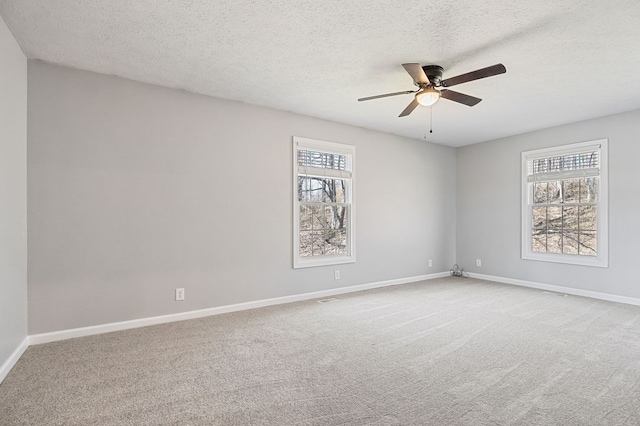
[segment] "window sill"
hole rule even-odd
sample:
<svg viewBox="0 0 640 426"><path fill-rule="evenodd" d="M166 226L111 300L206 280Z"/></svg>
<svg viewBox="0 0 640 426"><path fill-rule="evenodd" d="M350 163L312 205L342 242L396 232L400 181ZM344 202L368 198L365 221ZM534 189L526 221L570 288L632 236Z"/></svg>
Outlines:
<svg viewBox="0 0 640 426"><path fill-rule="evenodd" d="M350 263L355 263L355 256L327 256L320 258L300 258L294 261L293 269L297 269L321 266L326 266L343 264Z"/></svg>
<svg viewBox="0 0 640 426"><path fill-rule="evenodd" d="M527 253L522 255L522 260L529 260L547 262L567 264L583 266L587 266L604 268L608 268L608 260L598 256L589 257L585 256L556 254L534 253Z"/></svg>

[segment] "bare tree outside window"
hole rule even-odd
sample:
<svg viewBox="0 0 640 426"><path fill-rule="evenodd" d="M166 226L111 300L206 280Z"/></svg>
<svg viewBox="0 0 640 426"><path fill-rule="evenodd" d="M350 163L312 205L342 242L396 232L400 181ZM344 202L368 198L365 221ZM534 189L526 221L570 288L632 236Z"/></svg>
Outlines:
<svg viewBox="0 0 640 426"><path fill-rule="evenodd" d="M534 201L532 207L532 251L537 252L559 253L592 256L597 255L597 197L598 177L574 179L550 182L540 182L534 183Z"/></svg>
<svg viewBox="0 0 640 426"><path fill-rule="evenodd" d="M346 247L346 222L347 206L337 200L344 199L345 185L344 180L299 177L300 196L300 256L308 256L330 254L347 254ZM317 199L321 200L314 202L308 199Z"/></svg>

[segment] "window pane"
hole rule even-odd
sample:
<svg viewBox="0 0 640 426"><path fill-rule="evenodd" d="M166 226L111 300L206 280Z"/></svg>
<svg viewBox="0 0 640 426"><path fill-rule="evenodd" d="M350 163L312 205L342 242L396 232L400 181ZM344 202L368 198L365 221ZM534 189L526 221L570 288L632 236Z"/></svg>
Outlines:
<svg viewBox="0 0 640 426"><path fill-rule="evenodd" d="M563 207L563 229L567 229L576 230L578 229L578 206L572 206L570 207Z"/></svg>
<svg viewBox="0 0 640 426"><path fill-rule="evenodd" d="M326 225L325 228L328 229L335 229L336 225L337 218L336 215L336 206L327 206L325 207L324 208L324 220Z"/></svg>
<svg viewBox="0 0 640 426"><path fill-rule="evenodd" d="M307 231L301 231L300 234L299 249L301 257L307 257L312 256L312 233Z"/></svg>
<svg viewBox="0 0 640 426"><path fill-rule="evenodd" d="M298 176L298 199L302 202L319 202L344 203L346 199L346 180L340 179L310 177Z"/></svg>
<svg viewBox="0 0 640 426"><path fill-rule="evenodd" d="M322 202L334 203L339 202L344 202L344 188L346 184L343 180L337 179L322 179L318 181L321 183L323 191ZM337 201L339 197L343 201Z"/></svg>
<svg viewBox="0 0 640 426"><path fill-rule="evenodd" d="M562 209L564 208L557 206L559 207L547 207L547 217L548 225L547 225L549 229L560 229L563 227L562 216Z"/></svg>
<svg viewBox="0 0 640 426"><path fill-rule="evenodd" d="M328 231L327 246L327 254L347 254L346 245L346 229L341 229L339 230L332 230Z"/></svg>
<svg viewBox="0 0 640 426"><path fill-rule="evenodd" d="M533 221L532 220L532 225L534 229L546 229L547 227L546 215L547 207L533 207L532 217Z"/></svg>
<svg viewBox="0 0 640 426"><path fill-rule="evenodd" d="M324 183L322 179L316 178L308 178L310 183L310 190L309 201L314 202L322 202L324 198Z"/></svg>
<svg viewBox="0 0 640 426"><path fill-rule="evenodd" d="M534 204L545 203L547 202L547 182L541 182L543 183L537 182L539 183L534 183L534 197L533 202Z"/></svg>
<svg viewBox="0 0 640 426"><path fill-rule="evenodd" d="M336 179L334 182L334 188L335 196L333 201L337 203L345 203L346 201L346 181L341 179Z"/></svg>
<svg viewBox="0 0 640 426"><path fill-rule="evenodd" d="M578 249L578 232L563 232L563 244L562 246L564 254L575 254L575 255L579 254Z"/></svg>
<svg viewBox="0 0 640 426"><path fill-rule="evenodd" d="M547 238L547 251L551 253L562 253L562 235L561 231L548 231Z"/></svg>
<svg viewBox="0 0 640 426"><path fill-rule="evenodd" d="M570 180L566 180L562 181L563 189L563 198L564 198L562 202L567 203L578 203L579 201L580 179L572 179Z"/></svg>
<svg viewBox="0 0 640 426"><path fill-rule="evenodd" d="M308 187L307 189L308 184L307 179L301 176L298 176L298 201L303 202L309 201L308 192Z"/></svg>
<svg viewBox="0 0 640 426"><path fill-rule="evenodd" d="M582 206L579 208L580 216L580 229L585 231L590 230L597 230L597 206Z"/></svg>
<svg viewBox="0 0 640 426"><path fill-rule="evenodd" d="M548 203L552 204L556 204L561 203L561 183L559 182L548 182Z"/></svg>
<svg viewBox="0 0 640 426"><path fill-rule="evenodd" d="M300 206L300 229L301 231L310 230L312 229L312 210L310 207L306 206Z"/></svg>
<svg viewBox="0 0 640 426"><path fill-rule="evenodd" d="M313 188L312 199L313 202L325 202L329 201L327 193L327 186L330 179L312 178L312 184Z"/></svg>
<svg viewBox="0 0 640 426"><path fill-rule="evenodd" d="M598 247L597 243L596 232L580 232L580 254L587 256L596 256Z"/></svg>
<svg viewBox="0 0 640 426"><path fill-rule="evenodd" d="M312 212L313 219L312 222L312 226L314 230L321 230L327 228L327 223L325 217L324 210L324 206L311 206L310 208Z"/></svg>
<svg viewBox="0 0 640 426"><path fill-rule="evenodd" d="M537 230L533 232L532 241L532 250L535 252L543 252L543 253L547 251L546 234L546 230Z"/></svg>
<svg viewBox="0 0 640 426"><path fill-rule="evenodd" d="M347 212L346 207L342 206L326 206L325 209L325 218L328 229L341 229L345 227L347 218Z"/></svg>
<svg viewBox="0 0 640 426"><path fill-rule="evenodd" d="M597 254L597 238L595 232L580 232L579 237L579 243L580 241L579 250L581 255L596 256Z"/></svg>
<svg viewBox="0 0 640 426"><path fill-rule="evenodd" d="M312 177L298 176L298 197L299 201L304 202L321 202L323 199L323 188L322 179Z"/></svg>
<svg viewBox="0 0 640 426"><path fill-rule="evenodd" d="M312 234L312 246L313 256L316 256L325 254L325 235L324 231L317 232L313 231Z"/></svg>
<svg viewBox="0 0 640 426"><path fill-rule="evenodd" d="M599 180L596 176L591 178L587 178L581 179L580 198L580 203L593 203L598 202L598 188Z"/></svg>

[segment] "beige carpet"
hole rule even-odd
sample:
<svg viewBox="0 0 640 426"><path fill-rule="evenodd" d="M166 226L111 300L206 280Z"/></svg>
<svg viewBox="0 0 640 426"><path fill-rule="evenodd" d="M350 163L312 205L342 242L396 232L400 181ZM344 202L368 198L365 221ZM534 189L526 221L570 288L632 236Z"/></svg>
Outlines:
<svg viewBox="0 0 640 426"><path fill-rule="evenodd" d="M640 307L557 294L470 279L449 278L340 296L338 301L323 304L309 301L52 343L30 347L0 386L0 424L4 425L544 425L640 425Z"/></svg>

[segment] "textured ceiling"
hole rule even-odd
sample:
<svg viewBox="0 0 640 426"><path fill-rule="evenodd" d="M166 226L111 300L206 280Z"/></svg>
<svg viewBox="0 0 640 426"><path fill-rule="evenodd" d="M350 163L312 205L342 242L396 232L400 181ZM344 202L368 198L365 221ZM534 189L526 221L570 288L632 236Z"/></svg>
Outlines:
<svg viewBox="0 0 640 426"><path fill-rule="evenodd" d="M388 0L261 1L249 0L109 0L0 0L0 12L28 57L67 66L298 113L400 135L455 147L576 121L640 108L640 2L636 0L490 0L422 1ZM396 117L411 100L412 94L357 103L356 98L384 93L414 89L411 78L400 65L407 62L442 65L446 78L498 63L504 63L508 73L454 87L458 90L484 99L473 108L442 99L432 108L434 133L428 134L428 108L420 107L405 119Z"/></svg>

